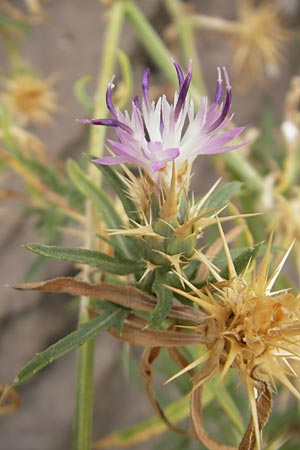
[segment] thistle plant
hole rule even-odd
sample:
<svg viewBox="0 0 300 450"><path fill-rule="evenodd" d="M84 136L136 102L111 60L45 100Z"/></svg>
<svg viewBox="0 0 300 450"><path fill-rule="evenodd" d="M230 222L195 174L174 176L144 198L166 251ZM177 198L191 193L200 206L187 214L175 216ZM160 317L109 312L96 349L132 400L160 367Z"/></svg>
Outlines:
<svg viewBox="0 0 300 450"><path fill-rule="evenodd" d="M280 205L292 207L293 185L298 176L293 166L299 156L298 109L299 92L295 81L287 97L283 131L287 156L278 162L278 172L269 174L269 184L263 179L266 174L243 157L243 148L250 145L244 126L236 126L233 121L231 79L226 68L217 68L217 86L212 101L193 84L193 66L200 89L204 87L199 61L192 61L185 52L182 65L170 57L167 48L133 2L121 0L111 5L101 73L99 78L94 112L81 83L77 85L77 96L93 118L78 118L78 126L92 131L89 146L82 165L69 159L64 172L69 178L57 175L57 165L41 150L36 162L32 156L33 144L21 153L18 147L24 136L26 123L37 118L30 111L13 126L11 116L16 112L12 106L14 84L8 83L2 97L8 101L2 112L2 135L5 158L35 191L31 206L50 212L55 206L61 212L55 224L61 230L76 226L84 240L82 247L59 247L56 234L46 244L30 243L25 248L42 258L71 262L77 269L76 275L13 285L15 289L67 294L80 298L78 328L33 357L3 389L0 412L13 410L18 404L16 389L54 361L74 349L78 351L77 386L73 450L90 450L93 406L93 339L101 332L107 332L124 343L141 347L140 374L146 394L156 416L132 429L114 433L93 444L94 449L133 445L169 429L183 439L181 447L187 448L192 441L210 450L258 450L280 448L287 443L282 427L274 438L265 428L272 414L274 393L280 397L282 391L290 393L298 400L300 315L298 290L282 276L284 264L298 243L298 222L294 219L287 226L289 232L283 242L280 228L275 232L272 214L257 215L257 206L267 209L267 199L281 212ZM120 107L120 91L113 75L124 16L128 19L152 59L176 88L171 101L166 94L152 100L150 93L150 68L144 69L140 92L135 92L127 111ZM192 192L191 179L198 176L192 163L203 155L221 158L232 181L216 180L207 190L199 183L199 193ZM190 37L198 18L185 15L180 23L180 2L168 0L166 5L178 27L178 37L186 50L186 32ZM153 385L158 363L163 366L165 383L172 383L182 396L165 407ZM39 91L37 109L42 108L45 119L56 108L56 99L47 81ZM130 60L121 52L120 63L124 79L130 77ZM270 6L259 9L257 14L268 14L277 23L277 15ZM104 139L107 127L116 134L114 138ZM295 449L292 438L287 450ZM238 26L232 26L232 34L237 33ZM211 416L217 429L211 429ZM246 53L253 51L251 44Z"/></svg>
<svg viewBox="0 0 300 450"><path fill-rule="evenodd" d="M261 432L268 419L272 406L272 389L277 379L299 398L299 393L288 378L297 374L292 365L299 357L297 348L298 342L299 316L297 298L286 290L274 295L271 291L285 259L269 278L270 242L260 268L256 270L252 261L257 251L257 246L247 248L232 259L221 223L242 216L222 217L221 212L237 186L227 185L219 189L215 186L197 202L189 197L189 181L193 159L200 153L218 153L238 148L241 144L224 146L244 130L240 127L214 135L226 125L231 99L231 89L226 69L226 100L221 104L222 82L220 69L215 97L211 106L207 108L207 99L203 99L197 112L187 96L192 73L190 67L186 77L179 65L175 63L179 84L179 93L175 93L174 104L168 104L164 96L155 104L150 102L148 90L149 70L144 71L142 105L135 96L132 118L114 107L111 96L112 84L108 85L106 96L107 106L113 118L83 120L85 123L115 127L119 141L109 141L109 145L117 155L92 160L114 189L122 204L123 210L120 216L117 211L99 191L99 199L108 226L115 225L108 234L114 257L96 250L53 247L32 243L26 247L40 255L97 267L104 273L131 277L122 285L90 282L64 278L15 286L22 289L36 289L48 292L63 292L95 298L90 307L97 317L88 321L73 335L72 346L85 340L99 328L105 327L114 335L125 341L146 347L142 368L146 390L155 409L171 428L178 431L167 419L149 386L149 374L146 368L156 359L159 348L168 347L176 362L183 367L171 380L187 371L193 383L190 411L192 428L196 437L210 449L226 448L207 435L201 420L201 400L202 384L219 372L222 381L230 370L235 370L246 385L252 417L239 445L240 449L261 449ZM42 367L49 358L53 359L60 353L57 347L63 347L63 353L70 348L64 341L56 344L30 362L22 369L13 382L14 387L27 379L34 367ZM207 228L217 225L226 260L223 269L213 262L213 253L206 237ZM205 346L206 352L189 364L181 354L180 347L198 344ZM72 162L69 166L70 176L85 189L89 187L80 168ZM199 277L204 266L208 270L208 277ZM117 172L111 166L122 163L123 169ZM201 143L197 145L196 132L200 133ZM206 251L200 246L201 242L209 247ZM139 316L140 311L148 312L147 316Z"/></svg>

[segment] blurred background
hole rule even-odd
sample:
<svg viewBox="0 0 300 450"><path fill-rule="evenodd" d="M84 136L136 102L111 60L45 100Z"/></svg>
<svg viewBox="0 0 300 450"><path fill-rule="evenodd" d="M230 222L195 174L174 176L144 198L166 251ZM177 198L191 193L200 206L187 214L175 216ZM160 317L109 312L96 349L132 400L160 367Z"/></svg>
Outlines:
<svg viewBox="0 0 300 450"><path fill-rule="evenodd" d="M89 115L74 96L74 86L78 80L87 75L91 77L87 87L88 94L93 95L101 62L107 12L110 2L93 0L0 1L0 101L16 114L16 136L24 146L33 146L42 154L46 150L49 160L65 160L70 157L78 159L87 148L87 130L74 119ZM226 65L230 74L233 87L233 108L236 123L254 129L269 120L278 131L285 118L286 97L292 78L299 74L300 2L296 0L257 2L204 0L179 2L141 0L136 2L168 46L173 56L187 68L178 45L178 23L172 5L183 7L186 14L197 14L194 30L194 46L191 50L199 55L205 85L210 95L214 92L217 74L216 67ZM43 228L40 218L27 213L24 179L11 169L1 171L0 212L1 297L0 304L0 383L9 383L23 364L35 354L75 328L77 321L76 305L62 297L34 292L20 293L5 286L26 279L40 279L52 276L73 274L73 269L65 263L49 263L42 267L35 267L35 258L21 246L29 242L44 242ZM0 418L0 450L66 450L70 448L75 384L74 374L75 356L74 352L58 360L20 388L21 406L15 413ZM96 339L95 396L94 439L153 414L140 387L128 382L122 371L122 346L106 333ZM133 67L134 93L139 92L142 71L147 64L151 69L153 96L165 90L172 92L166 79L155 66L139 42L130 24L126 22L122 36L121 47L128 55ZM267 4L275 8L275 18L270 14L262 19L261 28L271 31L264 51L267 58L259 54L260 47L250 54L242 46L250 42L256 22L252 23L251 8L260 7ZM23 111L15 98L28 81L28 74L36 76L44 84L34 87L44 92L44 102L37 111ZM194 188L199 191L204 190L217 178L216 171L207 158L203 157L195 165ZM63 242L70 245L81 245L80 236L66 235ZM239 22L239 29L233 32L229 25L232 21ZM137 449L151 448L151 444L138 444ZM17 66L22 68L18 76L13 71Z"/></svg>

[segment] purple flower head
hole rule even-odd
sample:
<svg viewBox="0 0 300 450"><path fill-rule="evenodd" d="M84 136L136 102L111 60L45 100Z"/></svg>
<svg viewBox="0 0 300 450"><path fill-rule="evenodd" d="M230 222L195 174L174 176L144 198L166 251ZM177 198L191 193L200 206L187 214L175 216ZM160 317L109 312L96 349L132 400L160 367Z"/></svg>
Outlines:
<svg viewBox="0 0 300 450"><path fill-rule="evenodd" d="M218 75L216 93L212 103L209 107L207 97L202 97L198 111L195 111L194 102L189 97L189 91L192 75L192 65L190 61L188 72L185 77L179 64L174 62L178 78L179 90L174 94L174 103L169 103L164 94L157 102L151 101L149 94L149 84L150 70L146 67L142 79L142 101L140 102L137 96L133 99L131 117L127 111L123 113L113 105L112 96L113 83L109 83L106 93L106 104L113 118L103 119L83 119L82 123L110 126L115 128L118 140L108 140L109 146L114 155L100 158L94 162L105 165L111 165L131 163L144 169L156 183L169 182L172 168L172 161L174 161L177 173L188 176L193 161L199 155L215 154L238 148L243 144L225 145L241 134L244 128L239 127L225 131L223 130L232 118L229 114L231 103L231 86L226 68L218 69ZM223 87L222 71L225 81L226 94L224 102L222 101Z"/></svg>

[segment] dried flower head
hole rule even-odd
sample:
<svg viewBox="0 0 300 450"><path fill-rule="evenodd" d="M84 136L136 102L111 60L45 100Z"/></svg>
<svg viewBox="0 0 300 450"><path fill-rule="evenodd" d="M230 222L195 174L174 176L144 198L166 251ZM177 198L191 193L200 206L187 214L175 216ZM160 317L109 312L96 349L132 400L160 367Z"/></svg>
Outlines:
<svg viewBox="0 0 300 450"><path fill-rule="evenodd" d="M290 34L283 26L280 19L278 9L274 3L269 1L262 1L256 6L252 0L237 1L237 8L238 22L233 25L231 34L234 51L234 56L233 63L237 76L242 82L242 86L247 86L256 80L261 81L264 77L266 70L272 70L278 72L278 64L282 58L281 51L284 44L288 39Z"/></svg>
<svg viewBox="0 0 300 450"><path fill-rule="evenodd" d="M271 387L276 388L276 381L281 383L300 400L300 393L289 379L298 376L293 363L300 360L299 340L300 342L300 308L299 297L287 291L271 292L272 288L287 257L288 251L275 271L269 277L269 268L271 256L271 240L269 243L264 258L256 272L248 266L243 275L238 276L235 269L224 235L220 227L230 275L229 281L222 279L212 266L211 271L217 280L216 284L204 290L198 290L190 283L191 293L180 292L200 307L207 315L205 328L207 352L175 375L172 379L200 365L201 369L194 377L194 391L198 389L205 381L219 372L221 380L231 368L235 368L240 374L247 391L252 417L242 442L249 445L241 448L260 449L261 432L269 416L272 405ZM192 328L203 334L203 325Z"/></svg>
<svg viewBox="0 0 300 450"><path fill-rule="evenodd" d="M179 92L175 92L173 105L169 103L164 95L155 102L150 100L149 93L149 83L150 69L145 69L142 81L143 98L141 103L136 95L132 103L132 115L130 116L126 110L124 114L113 105L112 98L113 83L108 84L106 96L107 106L113 118L101 119L81 120L85 123L115 127L118 141L108 140L109 146L115 155L96 159L96 163L107 165L125 164L131 163L142 169L157 185L170 185L172 172L172 161L174 161L179 186L189 178L192 163L198 155L222 153L239 147L240 145L225 146L243 131L242 127L224 131L223 130L231 119L229 113L231 102L231 88L228 75L224 67L223 72L226 85L226 100L222 102L223 81L221 69L218 69L218 76L216 94L210 107L207 98L203 97L198 111L196 113L194 102L190 98L188 94L192 76L192 67L190 63L188 72L185 77L179 64L174 63L178 78L179 86Z"/></svg>
<svg viewBox="0 0 300 450"><path fill-rule="evenodd" d="M285 139L288 145L291 149L293 151L298 144L299 146L300 136L299 126L300 124L300 76L296 76L292 78L290 83L290 87L286 95L285 100L285 116L284 121L281 126L282 131Z"/></svg>
<svg viewBox="0 0 300 450"><path fill-rule="evenodd" d="M1 95L1 100L21 125L26 125L29 121L38 125L51 121L51 114L58 109L57 100L57 95L53 89L54 77L43 80L37 76L31 73L18 73L4 81L4 90Z"/></svg>

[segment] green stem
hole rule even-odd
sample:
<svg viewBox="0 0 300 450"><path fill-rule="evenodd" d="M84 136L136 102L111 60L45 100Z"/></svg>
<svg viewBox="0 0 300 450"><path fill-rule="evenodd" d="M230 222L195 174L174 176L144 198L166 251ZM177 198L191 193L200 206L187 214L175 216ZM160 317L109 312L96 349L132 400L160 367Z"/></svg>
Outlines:
<svg viewBox="0 0 300 450"><path fill-rule="evenodd" d="M147 52L159 68L162 71L172 84L176 85L178 84L176 72L173 66L170 53L167 47L153 27L151 25L140 9L139 9L132 0L125 1L126 15L141 43Z"/></svg>
<svg viewBox="0 0 300 450"><path fill-rule="evenodd" d="M205 96L206 90L202 72L201 65L199 59L194 37L194 31L191 22L191 17L193 17L187 10L186 6L180 0L165 0L166 7L173 20L177 30L177 31L185 64L187 66L191 58L193 62L193 79L196 87L201 94Z"/></svg>
<svg viewBox="0 0 300 450"><path fill-rule="evenodd" d="M254 167L238 152L226 152L222 154L222 158L225 162L230 171L234 174L236 178L246 183L249 191L254 192L260 192L262 188L262 183L263 181L261 177Z"/></svg>
<svg viewBox="0 0 300 450"><path fill-rule="evenodd" d="M94 355L94 341L90 340L78 349L77 371L76 409L74 423L73 450L91 450L92 434L93 410L93 377ZM124 2L121 0L114 2L109 13L108 24L103 50L102 63L96 91L94 117L105 117L107 114L106 106L104 101L106 88L111 78L115 66L119 41L121 33L123 20ZM96 156L101 156L103 152L105 137L105 128L91 127L91 131L89 147L89 154ZM91 203L87 201L86 208L86 237L85 248L93 249L94 245L94 211ZM82 297L80 301L79 325L89 320L89 312L90 300L86 297ZM89 174L95 181L100 182L99 173L90 164L89 169ZM83 273L85 279L89 280L89 268L86 266Z"/></svg>
<svg viewBox="0 0 300 450"><path fill-rule="evenodd" d="M141 11L131 0L127 0L125 3L126 7L126 15L140 42L157 66L165 75L174 86L178 87L178 79L172 63L171 55L166 45ZM199 104L200 98L201 98L198 91L192 82L190 89L191 94L193 97L196 104Z"/></svg>
<svg viewBox="0 0 300 450"><path fill-rule="evenodd" d="M197 27L201 29L204 29L212 31L217 32L231 36L237 33L241 29L239 23L235 21L231 21L218 17L209 16L201 15L192 15L189 20L192 27Z"/></svg>

